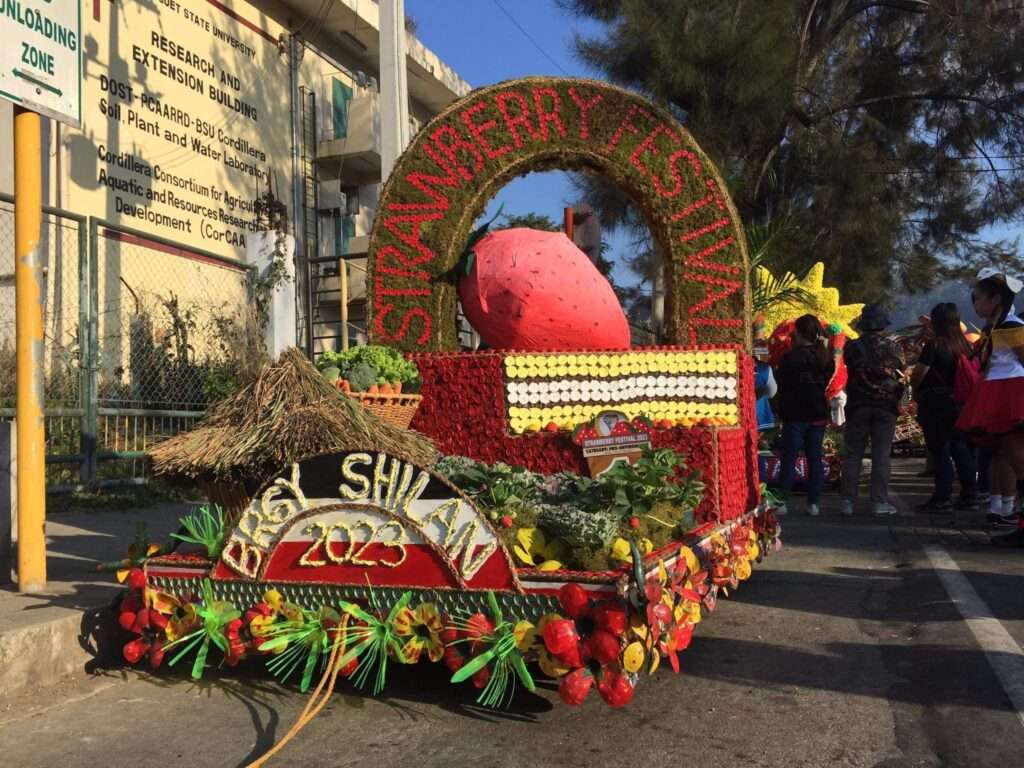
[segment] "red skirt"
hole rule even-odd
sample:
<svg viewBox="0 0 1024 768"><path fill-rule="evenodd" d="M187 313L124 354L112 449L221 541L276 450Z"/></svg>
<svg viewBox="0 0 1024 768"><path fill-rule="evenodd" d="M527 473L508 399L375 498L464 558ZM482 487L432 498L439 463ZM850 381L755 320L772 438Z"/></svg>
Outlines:
<svg viewBox="0 0 1024 768"><path fill-rule="evenodd" d="M989 438L1024 429L1024 377L995 380L982 380L976 385L967 402L963 407L956 423L956 429L980 444L985 444Z"/></svg>

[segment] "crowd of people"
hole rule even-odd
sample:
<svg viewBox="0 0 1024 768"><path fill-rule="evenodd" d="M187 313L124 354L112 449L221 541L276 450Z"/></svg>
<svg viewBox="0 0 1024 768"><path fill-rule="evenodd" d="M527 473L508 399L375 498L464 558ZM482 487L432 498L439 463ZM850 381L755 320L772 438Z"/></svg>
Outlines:
<svg viewBox="0 0 1024 768"><path fill-rule="evenodd" d="M772 366L766 348L755 345L758 427L764 434L781 422L777 443L781 455L777 488L783 499L777 514L786 515L800 453L806 464L807 515L817 516L825 480L823 444L828 425L843 426L843 452L840 477L841 515L854 515L865 449L871 446L870 508L877 517L897 514L889 493L892 448L902 404L912 397L934 478L934 491L918 511L938 515L988 505L988 521L1011 530L993 538L993 544L1024 546L1024 521L1017 509L1020 489L1024 488L1024 321L1016 313L1014 302L1024 283L995 267L979 271L970 292L972 308L982 327L976 341L969 340L956 303L937 303L921 330L925 337L916 360L906 360L889 332L890 320L881 305L867 305L855 325L860 337L845 344L841 354L846 374L845 391L836 393L833 384L838 362L828 346L824 324L811 313L796 319L785 352ZM958 480L959 494L954 498L954 485ZM766 464L759 465L764 478Z"/></svg>

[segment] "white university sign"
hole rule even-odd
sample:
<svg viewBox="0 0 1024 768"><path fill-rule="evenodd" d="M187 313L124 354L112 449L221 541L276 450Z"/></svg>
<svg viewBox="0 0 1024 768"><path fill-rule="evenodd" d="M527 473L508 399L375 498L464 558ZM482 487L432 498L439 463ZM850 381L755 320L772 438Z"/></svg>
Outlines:
<svg viewBox="0 0 1024 768"><path fill-rule="evenodd" d="M0 0L0 97L75 127L81 127L81 0Z"/></svg>

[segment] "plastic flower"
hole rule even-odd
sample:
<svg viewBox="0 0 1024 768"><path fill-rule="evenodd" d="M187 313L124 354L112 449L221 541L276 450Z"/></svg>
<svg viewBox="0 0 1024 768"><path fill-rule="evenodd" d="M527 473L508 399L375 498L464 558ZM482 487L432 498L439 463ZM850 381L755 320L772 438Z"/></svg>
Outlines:
<svg viewBox="0 0 1024 768"><path fill-rule="evenodd" d="M195 603L187 602L180 605L168 622L165 631L167 642L174 642L192 633L197 630L201 622L197 612L197 607Z"/></svg>
<svg viewBox="0 0 1024 768"><path fill-rule="evenodd" d="M407 663L417 663L422 653L426 651L428 659L432 662L440 661L444 655L445 645L441 638L444 626L436 607L433 603L422 603L414 610L407 607L403 608L396 616L393 623L394 632L400 638L406 638L402 646L403 660Z"/></svg>
<svg viewBox="0 0 1024 768"><path fill-rule="evenodd" d="M613 559L621 563L632 563L633 560L629 541L621 536L613 540L610 554ZM639 550L642 555L646 555L653 551L653 542L647 538L641 538L636 543Z"/></svg>
<svg viewBox="0 0 1024 768"><path fill-rule="evenodd" d="M562 569L561 559L564 558L564 547L559 540L553 539L549 541L541 530L532 528L520 528L516 535L517 542L514 548L514 553L521 562L528 566L537 568L543 571L552 571Z"/></svg>

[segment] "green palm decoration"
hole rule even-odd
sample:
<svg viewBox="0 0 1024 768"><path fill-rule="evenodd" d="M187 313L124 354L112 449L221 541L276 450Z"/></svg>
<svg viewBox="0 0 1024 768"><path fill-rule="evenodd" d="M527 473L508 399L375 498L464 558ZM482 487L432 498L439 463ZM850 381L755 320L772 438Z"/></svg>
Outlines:
<svg viewBox="0 0 1024 768"><path fill-rule="evenodd" d="M373 694L378 696L384 688L389 652L393 653L396 659L402 659L402 644L394 629L394 620L411 599L411 592L406 592L391 609L386 618L382 620L353 603L342 601L339 606L343 612L363 625L349 626L346 632L346 639L353 644L337 664L339 669L343 669L356 659L360 660L352 680L358 687L363 688L370 677L371 672L375 669Z"/></svg>
<svg viewBox="0 0 1024 768"><path fill-rule="evenodd" d="M270 652L282 648L286 649L268 661L267 667L276 678L285 683L301 664L303 671L299 689L304 693L309 689L318 660L324 665L330 654L330 628L340 626L340 616L333 610L325 607L315 614L304 610L301 619L284 621L270 626L265 636L267 640L260 645L260 650Z"/></svg>
<svg viewBox="0 0 1024 768"><path fill-rule="evenodd" d="M460 683L470 678L482 669L491 664L491 675L476 703L489 708L507 707L513 698L517 677L530 692L535 690L534 681L517 646L514 622L504 620L500 606L493 592L488 592L488 600L494 626L493 633L479 641L489 647L458 670L451 679L451 683ZM469 630L467 618L455 624L458 629ZM468 639L456 642L470 642Z"/></svg>
<svg viewBox="0 0 1024 768"><path fill-rule="evenodd" d="M762 225L749 225L745 231L749 253L748 279L751 287L752 311L754 315L763 312L780 303L793 304L804 304L813 301L813 297L804 289L799 286L799 278L789 272L781 278L776 278L767 268L770 256L788 229L788 220L784 219L773 223ZM766 273L759 272L760 267L766 267Z"/></svg>
<svg viewBox="0 0 1024 768"><path fill-rule="evenodd" d="M226 655L229 653L229 640L225 631L230 623L242 615L231 603L214 600L211 580L207 579L203 581L202 596L202 605L196 609L196 615L202 621L199 629L167 644L164 651L179 645L184 646L169 663L172 667L192 650L198 648L191 672L192 679L200 679L206 664L210 646L214 645Z"/></svg>

